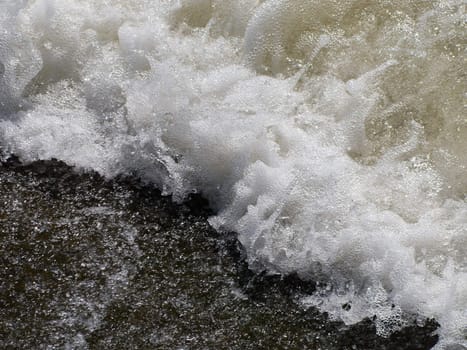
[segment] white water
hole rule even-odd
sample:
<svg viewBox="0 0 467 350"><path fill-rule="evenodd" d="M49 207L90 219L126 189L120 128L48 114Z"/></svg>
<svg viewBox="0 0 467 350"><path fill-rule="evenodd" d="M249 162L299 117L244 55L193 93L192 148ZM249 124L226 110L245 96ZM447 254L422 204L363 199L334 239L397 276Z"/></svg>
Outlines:
<svg viewBox="0 0 467 350"><path fill-rule="evenodd" d="M316 294L303 300L304 305L314 305L349 324L375 314L379 333L385 335L415 319L435 318L441 324L439 348L467 348L467 117L465 109L465 0L414 1L316 0L163 1L137 0L96 1L90 0L0 0L0 146L27 161L54 157L86 169L93 169L108 177L123 173L136 173L181 200L191 192L202 192L219 213L210 220L216 229L236 231L249 256L250 267L281 273L297 272L304 278L320 280L323 286ZM350 302L350 311L341 307Z"/></svg>

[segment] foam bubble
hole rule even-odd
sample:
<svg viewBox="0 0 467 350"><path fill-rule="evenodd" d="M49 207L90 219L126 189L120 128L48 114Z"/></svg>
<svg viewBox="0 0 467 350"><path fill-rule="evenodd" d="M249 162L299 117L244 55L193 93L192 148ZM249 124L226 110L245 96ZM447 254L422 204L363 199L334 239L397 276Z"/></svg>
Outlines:
<svg viewBox="0 0 467 350"><path fill-rule="evenodd" d="M123 173L135 173L181 200L194 191L207 197L218 214L209 220L218 230L235 230L247 252L250 267L276 273L298 272L303 278L317 279L326 285L304 301L304 305L314 305L349 324L375 314L378 332L384 336L408 323L413 318L435 318L441 324L439 349L451 345L466 346L467 302L467 202L467 121L464 116L463 33L458 24L465 22L464 1L387 1L372 3L357 1L180 1L115 1L110 5L90 0L2 2L0 16L0 61L3 67L0 82L0 145L27 161L54 157L110 177Z"/></svg>

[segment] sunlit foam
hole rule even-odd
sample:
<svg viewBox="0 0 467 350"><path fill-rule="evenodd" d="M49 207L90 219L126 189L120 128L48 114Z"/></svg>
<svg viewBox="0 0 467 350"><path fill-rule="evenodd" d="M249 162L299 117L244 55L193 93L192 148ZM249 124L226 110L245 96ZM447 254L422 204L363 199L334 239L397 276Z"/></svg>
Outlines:
<svg viewBox="0 0 467 350"><path fill-rule="evenodd" d="M209 220L218 230L235 230L246 251L251 268L276 273L298 272L302 278L318 280L321 286L315 294L303 299L304 305L313 305L350 324L375 314L378 332L385 336L414 319L434 318L441 324L439 349L451 345L466 346L467 302L467 120L465 116L464 38L465 6L462 0L440 1L277 1L114 1L40 0L36 1L4 1L0 7L0 146L27 161L55 157L82 168L96 170L107 177L134 172L180 201L194 191L207 197L218 214Z"/></svg>

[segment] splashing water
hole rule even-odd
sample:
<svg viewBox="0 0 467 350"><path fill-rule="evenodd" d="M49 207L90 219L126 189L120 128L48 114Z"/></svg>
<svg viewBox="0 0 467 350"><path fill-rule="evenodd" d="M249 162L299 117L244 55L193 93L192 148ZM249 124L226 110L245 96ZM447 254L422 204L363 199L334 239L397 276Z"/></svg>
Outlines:
<svg viewBox="0 0 467 350"><path fill-rule="evenodd" d="M384 336L415 319L434 318L441 324L439 348L467 347L467 114L465 110L465 0L374 1L221 0L153 1L4 0L0 5L0 146L27 161L54 157L83 168L95 170L106 176L133 173L155 184L179 201L195 191L207 197L218 214L209 220L216 229L236 231L248 255L251 268L276 273L298 273L302 278L319 280L322 288L302 302L306 305L314 305L349 324L375 314L378 332Z"/></svg>

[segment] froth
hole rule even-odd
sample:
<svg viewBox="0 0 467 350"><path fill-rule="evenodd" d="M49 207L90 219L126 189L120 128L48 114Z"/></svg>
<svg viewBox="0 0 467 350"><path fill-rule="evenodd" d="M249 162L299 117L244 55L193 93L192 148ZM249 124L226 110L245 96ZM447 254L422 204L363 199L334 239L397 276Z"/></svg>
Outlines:
<svg viewBox="0 0 467 350"><path fill-rule="evenodd" d="M386 334L405 325L412 317L435 318L441 324L439 348L449 345L467 346L467 250L467 122L464 111L463 42L464 5L462 1L386 1L375 3L356 1L199 1L114 1L111 6L93 1L44 1L4 2L0 16L0 85L0 146L28 160L55 157L110 177L122 173L135 173L182 201L191 192L200 192L209 199L218 214L209 220L218 230L235 230L247 252L250 267L277 273L297 272L304 278L318 279L324 287L302 302L317 306L350 324L376 314L379 333Z"/></svg>

